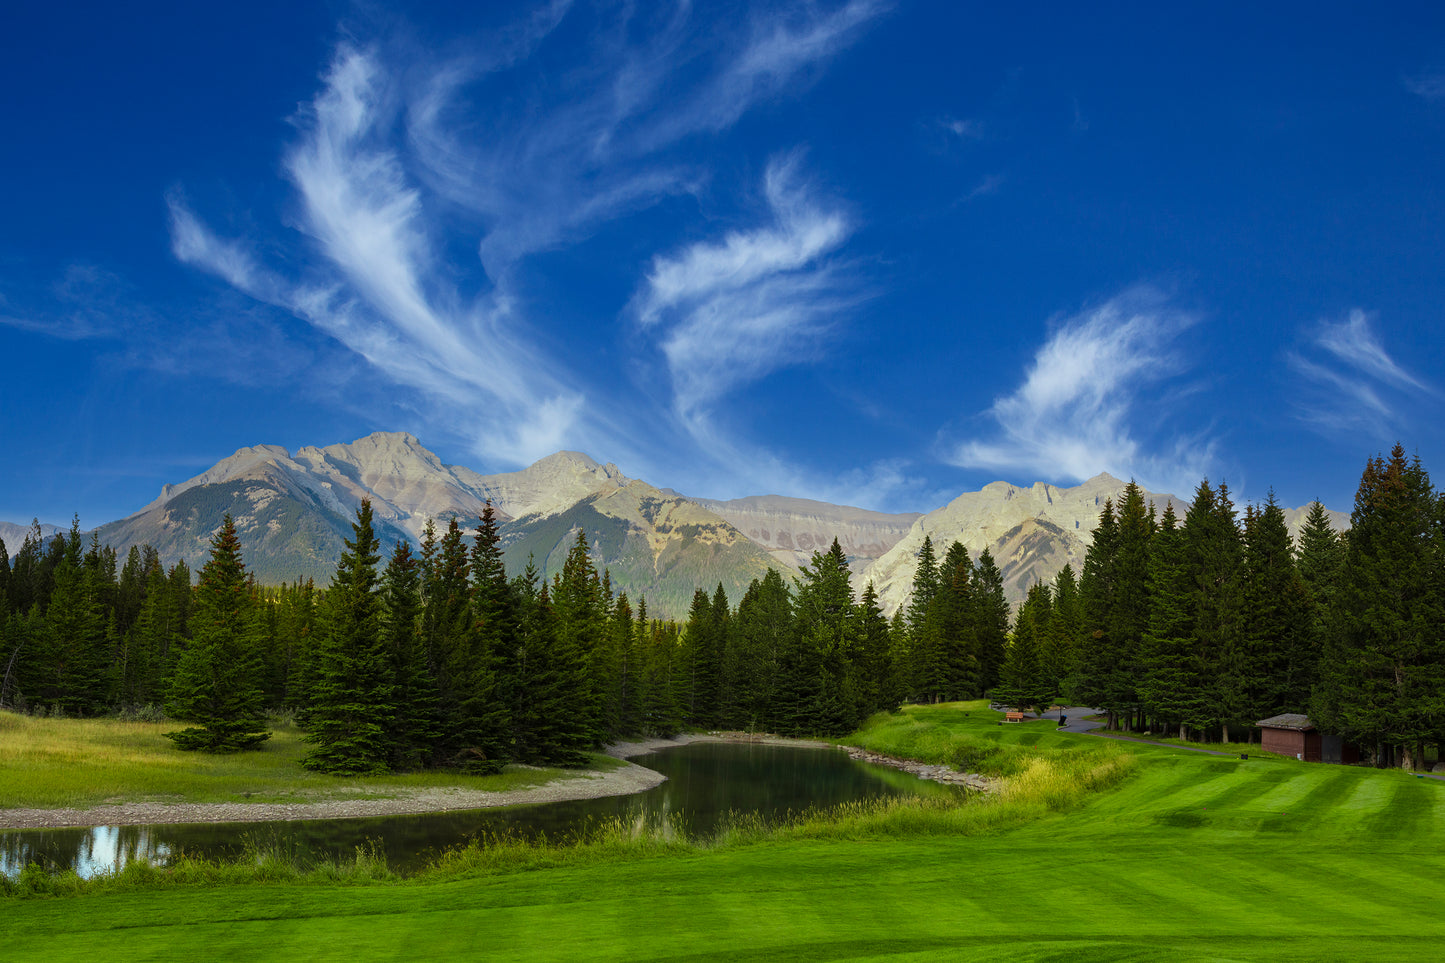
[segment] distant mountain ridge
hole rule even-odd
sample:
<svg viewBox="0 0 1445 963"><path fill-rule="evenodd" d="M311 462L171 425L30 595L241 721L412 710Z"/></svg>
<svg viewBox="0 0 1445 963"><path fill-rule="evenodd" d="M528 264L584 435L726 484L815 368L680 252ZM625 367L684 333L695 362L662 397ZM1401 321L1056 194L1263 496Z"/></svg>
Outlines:
<svg viewBox="0 0 1445 963"><path fill-rule="evenodd" d="M17 553L32 530L32 525L24 525L0 520L0 540L4 543L8 555L12 557ZM41 540L46 541L63 530L56 525L39 523Z"/></svg>
<svg viewBox="0 0 1445 963"><path fill-rule="evenodd" d="M244 448L198 475L162 489L157 498L134 514L99 527L100 539L123 555L133 545L152 544L168 565L182 558L195 570L206 561L212 536L228 512L236 522L248 568L264 584L331 577L362 499L371 499L377 534L387 551L398 539L418 544L429 518L443 531L453 516L470 532L489 498L497 512L508 570L516 574L531 560L546 578L559 569L579 530L586 533L596 563L634 603L645 596L652 615L682 617L698 587L711 593L719 583L735 604L751 581L774 567L789 577L837 538L848 556L858 592L872 580L886 612L906 601L924 536L931 536L941 555L955 538L976 558L987 545L1003 573L1007 597L1017 604L1033 583L1052 580L1066 563L1079 570L1105 500L1117 500L1126 483L1104 473L1070 489L1039 483L1025 489L998 481L928 513L885 513L774 494L725 500L690 497L625 476L617 467L571 451L557 452L520 471L485 475L465 467L446 465L411 434L378 432L351 443L289 450L272 444ZM13 556L29 527L0 522L0 536ZM1173 495L1147 494L1160 512L1171 500L1182 517L1186 505ZM1294 532L1307 510L1286 512ZM1336 526L1346 527L1347 516L1333 512Z"/></svg>

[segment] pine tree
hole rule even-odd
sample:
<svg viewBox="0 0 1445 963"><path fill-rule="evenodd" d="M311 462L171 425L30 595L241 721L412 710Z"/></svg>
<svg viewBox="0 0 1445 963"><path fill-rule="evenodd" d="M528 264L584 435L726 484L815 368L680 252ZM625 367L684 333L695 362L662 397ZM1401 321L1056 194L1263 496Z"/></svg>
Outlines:
<svg viewBox="0 0 1445 963"><path fill-rule="evenodd" d="M955 539L950 545L938 570L937 585L925 619L924 643L927 647L927 674L933 701L954 701L972 696L982 689L982 656L979 627L983 606L978 597L979 588L974 567L963 544Z"/></svg>
<svg viewBox="0 0 1445 963"><path fill-rule="evenodd" d="M202 569L194 598L190 642L181 656L173 678L167 711L173 718L198 725L168 735L180 749L222 753L254 748L270 737L262 711L263 697L258 681L259 661L256 651L255 603L241 557L241 549L231 515L225 514L221 528L212 539L209 559Z"/></svg>
<svg viewBox="0 0 1445 963"><path fill-rule="evenodd" d="M306 741L314 746L303 761L305 767L335 774L353 775L386 771L392 754L392 731L397 710L394 677L388 653L381 636L381 603L378 581L379 546L374 533L372 508L369 499L362 499L350 538L323 601L318 670L312 686Z"/></svg>
<svg viewBox="0 0 1445 963"><path fill-rule="evenodd" d="M716 657L718 647L714 638L715 624L712 614L712 602L707 593L700 587L695 590L689 612L689 616L682 633L687 669L687 688L684 703L689 723L705 728L714 728L716 712L715 698L717 689L716 680L720 666Z"/></svg>
<svg viewBox="0 0 1445 963"><path fill-rule="evenodd" d="M1107 499L1085 558L1079 589L1083 634L1074 678L1072 700L1077 704L1106 709L1109 728L1115 728L1118 717L1118 654L1120 643L1112 634L1118 623L1113 612L1118 563L1119 531L1112 501Z"/></svg>
<svg viewBox="0 0 1445 963"><path fill-rule="evenodd" d="M926 535L920 551L908 603L906 620L909 633L909 658L904 668L905 686L909 694L920 701L934 701L944 684L943 646L935 625L929 623L929 614L941 585L931 536Z"/></svg>
<svg viewBox="0 0 1445 963"><path fill-rule="evenodd" d="M536 587L536 570L530 564L521 584L522 600L521 637L526 650L526 684L515 712L520 757L525 761L538 764L565 766L582 766L587 762L593 739L585 708L579 713L577 702L585 697L584 661L579 647L564 637L547 586Z"/></svg>
<svg viewBox="0 0 1445 963"><path fill-rule="evenodd" d="M814 552L810 566L803 566L798 584L793 635L795 650L803 663L792 677L786 700L787 723L792 734L807 732L838 735L853 730L861 720L854 665L857 644L853 614L853 601L847 560L836 537L827 554Z"/></svg>
<svg viewBox="0 0 1445 963"><path fill-rule="evenodd" d="M103 709L109 692L110 645L107 636L107 615L103 599L103 577L98 545L93 545L91 554L83 554L78 517L73 522L68 538L56 540L63 545L52 575L53 591L45 608L44 629L33 652L35 700L51 705L54 710L68 714L87 715Z"/></svg>
<svg viewBox="0 0 1445 963"><path fill-rule="evenodd" d="M857 626L858 648L856 663L856 671L863 719L875 712L896 710L901 704L902 698L897 681L896 668L893 661L889 622L882 614L875 588L870 579L865 588L854 615Z"/></svg>
<svg viewBox="0 0 1445 963"><path fill-rule="evenodd" d="M1054 693L1056 699L1063 699L1071 688L1077 649L1080 645L1081 619L1078 585L1071 566L1066 564L1056 577L1053 588L1053 614L1041 648L1040 661L1047 687Z"/></svg>
<svg viewBox="0 0 1445 963"><path fill-rule="evenodd" d="M605 701L605 719L610 738L639 732L639 708L636 701L638 654L637 633L631 605L626 593L620 593L616 598L609 614L607 634L611 681Z"/></svg>
<svg viewBox="0 0 1445 963"><path fill-rule="evenodd" d="M426 657L426 652L420 629L422 603L420 564L406 541L399 541L390 557L381 582L380 638L391 667L396 708L394 726L389 735L388 766L394 770L413 770L427 767L442 736L441 714L438 694Z"/></svg>
<svg viewBox="0 0 1445 963"><path fill-rule="evenodd" d="M454 516L449 521L445 534L438 540L430 524L423 537L423 636L429 668L436 683L443 722L443 737L437 748L436 763L442 765L462 765L469 761L472 727L466 716L472 670L470 635L470 559L459 524Z"/></svg>
<svg viewBox="0 0 1445 963"><path fill-rule="evenodd" d="M749 731L759 731L767 727L773 718L782 656L792 632L792 598L777 569L769 569L761 580L755 580L739 604L732 623L733 657L730 670L734 673L733 691L738 714L737 725Z"/></svg>
<svg viewBox="0 0 1445 963"><path fill-rule="evenodd" d="M1418 458L1409 461L1398 443L1387 460L1378 457L1366 465L1356 497L1327 633L1327 644L1312 705L1311 718L1323 729L1374 747L1377 765L1388 765L1398 748L1401 765L1413 767L1422 763L1424 743L1439 740L1445 711L1445 648L1439 628L1442 621L1442 507Z"/></svg>
<svg viewBox="0 0 1445 963"><path fill-rule="evenodd" d="M585 532L580 529L561 570L554 578L551 600L556 623L555 663L562 675L559 680L568 694L570 720L574 722L585 745L590 748L600 746L607 735L602 716L603 691L606 684L601 675L608 601L604 601L601 583L592 561Z"/></svg>
<svg viewBox="0 0 1445 963"><path fill-rule="evenodd" d="M1177 725L1180 738L1187 738L1187 727L1203 728L1212 721L1212 703L1208 696L1213 668L1205 665L1193 636L1194 584L1188 566L1184 531L1179 528L1172 502L1166 508L1158 530L1151 541L1148 586L1150 608L1149 623L1142 642L1142 663L1139 690L1141 702L1157 726Z"/></svg>
<svg viewBox="0 0 1445 963"><path fill-rule="evenodd" d="M1040 583L1032 586L1018 613L1007 649L998 684L993 689L994 698L1016 707L1034 707L1044 711L1052 703L1054 693L1048 689L1040 658L1041 638L1046 636L1052 613L1051 593L1047 585Z"/></svg>
<svg viewBox="0 0 1445 963"><path fill-rule="evenodd" d="M1242 707L1233 695L1238 689L1233 680L1246 671L1242 653L1242 614L1240 592L1243 544L1226 484L1215 490L1206 480L1201 482L1185 518L1186 568L1192 583L1191 612L1194 637L1209 678L1200 680L1203 691L1199 694L1209 705L1210 722L1220 726L1222 740L1231 722L1245 721Z"/></svg>
<svg viewBox="0 0 1445 963"><path fill-rule="evenodd" d="M1284 514L1270 491L1264 508L1247 516L1243 565L1242 633L1247 662L1241 696L1247 722L1287 712L1305 712L1318 658L1312 649L1311 616L1307 589L1296 568L1293 549Z"/></svg>
<svg viewBox="0 0 1445 963"><path fill-rule="evenodd" d="M456 704L452 722L455 730L449 734L454 750L453 759L464 769L479 772L498 772L511 756L509 709L515 677L515 644L518 632L518 603L505 572L494 511L487 500L477 528L470 558L471 570L469 607L451 671Z"/></svg>
<svg viewBox="0 0 1445 963"><path fill-rule="evenodd" d="M975 690L979 695L988 691L998 682L1004 660L1011 615L1010 608L1005 596L1002 576L989 550L986 546L977 559L974 595L975 607L974 621L978 664L978 677Z"/></svg>

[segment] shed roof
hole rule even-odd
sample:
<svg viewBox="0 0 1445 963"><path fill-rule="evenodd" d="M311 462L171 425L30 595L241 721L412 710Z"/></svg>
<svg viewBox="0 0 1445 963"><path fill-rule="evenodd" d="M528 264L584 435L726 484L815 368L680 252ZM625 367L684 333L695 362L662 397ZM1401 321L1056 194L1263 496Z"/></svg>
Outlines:
<svg viewBox="0 0 1445 963"><path fill-rule="evenodd" d="M1304 713L1284 713L1258 721L1256 725L1265 728L1285 729L1303 731L1317 728Z"/></svg>

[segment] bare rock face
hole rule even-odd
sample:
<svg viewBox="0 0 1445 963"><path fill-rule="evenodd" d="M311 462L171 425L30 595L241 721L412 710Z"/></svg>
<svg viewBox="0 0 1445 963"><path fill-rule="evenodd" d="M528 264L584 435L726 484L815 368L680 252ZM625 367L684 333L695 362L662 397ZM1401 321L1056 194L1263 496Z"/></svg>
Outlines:
<svg viewBox="0 0 1445 963"><path fill-rule="evenodd" d="M939 559L954 540L961 542L974 560L987 546L1003 576L1006 596L1014 606L1021 602L1033 584L1052 581L1067 563L1080 576L1084 558L1106 501L1118 503L1127 484L1105 472L1072 488L1059 488L1042 482L1025 489L1003 482L993 482L979 491L963 493L947 505L917 519L906 536L867 569L854 572L855 589L873 581L883 610L889 614L907 601L917 566L917 556L926 535L931 537ZM1170 503L1182 521L1189 503L1173 495L1144 492L1145 502L1152 502L1157 516L1162 514ZM1308 507L1285 511L1287 525L1294 538L1308 513ZM1330 519L1337 531L1348 527L1348 516L1331 510Z"/></svg>
<svg viewBox="0 0 1445 963"><path fill-rule="evenodd" d="M827 552L835 538L848 556L851 568L856 571L866 568L904 537L919 517L918 513L890 514L791 497L768 495L722 501L694 499L698 504L722 517L785 565L795 569L809 563L814 552Z"/></svg>
<svg viewBox="0 0 1445 963"><path fill-rule="evenodd" d="M455 477L484 498L490 498L494 506L513 519L527 515L552 515L564 510L593 492L621 488L630 481L613 463L602 466L585 454L563 450L549 456L520 471L493 475L481 475L467 468L455 467L451 469Z"/></svg>
<svg viewBox="0 0 1445 963"><path fill-rule="evenodd" d="M1126 483L1105 473L1070 489L1039 483L1024 488L997 481L926 514L890 514L771 494L724 501L681 496L626 477L614 464L602 465L581 452L560 451L520 471L483 475L465 467L446 465L410 434L378 432L350 443L288 450L275 444L244 448L191 479L163 487L157 499L127 518L100 527L101 539L122 553L144 542L156 547L167 564L183 558L195 568L204 560L224 514L231 513L242 539L248 566L268 585L300 578L330 579L362 499L370 499L382 545L419 540L430 518L442 527L454 516L470 530L490 499L519 568L533 555L548 575L566 554L578 530L587 532L600 566L610 566L618 588L647 595L655 614L683 615L695 589L723 584L734 605L751 580L774 568L790 576L837 539L848 556L857 594L872 580L885 613L907 601L924 537L932 537L939 558L958 539L975 559L986 546L1000 568L1009 600L1017 605L1033 584L1052 581L1067 563L1079 574L1101 510L1109 498L1117 503ZM1171 501L1181 519L1188 506L1174 496L1144 493L1160 514ZM17 551L27 529L14 525L0 530L11 555ZM1286 510L1287 525L1296 537L1308 510ZM1338 530L1348 526L1347 515L1329 513Z"/></svg>
<svg viewBox="0 0 1445 963"><path fill-rule="evenodd" d="M32 535L32 526L3 521L0 521L0 540L5 546L7 555L12 557L21 549L27 536ZM54 524L39 524L39 540L43 543L47 543L55 534L60 534L63 530Z"/></svg>

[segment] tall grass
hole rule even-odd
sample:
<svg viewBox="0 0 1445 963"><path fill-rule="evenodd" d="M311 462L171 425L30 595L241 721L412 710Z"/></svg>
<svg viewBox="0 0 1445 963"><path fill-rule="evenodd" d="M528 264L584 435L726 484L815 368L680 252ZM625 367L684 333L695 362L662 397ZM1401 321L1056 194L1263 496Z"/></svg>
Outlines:
<svg viewBox="0 0 1445 963"><path fill-rule="evenodd" d="M1009 744L1012 733L997 735L987 730L988 718L936 723L925 713L878 717L851 741L929 762L963 759L1000 777L1000 792L965 799L933 795L866 800L772 816L749 813L730 813L710 837L689 836L677 818L625 817L594 821L558 837L525 838L509 833L483 835L439 855L404 881L424 883L559 867L666 857L681 857L734 848L802 840L919 839L993 834L1082 805L1090 795L1115 786L1132 772L1138 757L1113 743L1066 741L1055 748ZM231 862L197 860L182 855L160 865L139 861L86 880L69 871L51 875L33 865L13 879L0 880L0 893L21 898L190 885L292 884L333 883L362 885L404 882L389 866L378 844L359 847L351 860L307 862L275 841L248 840L245 854Z"/></svg>
<svg viewBox="0 0 1445 963"><path fill-rule="evenodd" d="M0 875L0 897L37 898L105 894L134 891L154 891L180 887L269 884L326 885L398 883L402 877L390 869L379 843L371 841L357 846L351 859L303 860L281 848L248 844L245 853L233 860L200 859L182 854L160 863L142 859L128 861L124 866L82 878L72 869L52 872L34 862L14 876Z"/></svg>

